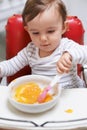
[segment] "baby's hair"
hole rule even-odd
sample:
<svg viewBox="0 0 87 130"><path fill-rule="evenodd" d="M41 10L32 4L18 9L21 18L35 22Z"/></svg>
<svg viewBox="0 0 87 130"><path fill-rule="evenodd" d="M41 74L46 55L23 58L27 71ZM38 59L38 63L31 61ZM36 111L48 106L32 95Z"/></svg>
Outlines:
<svg viewBox="0 0 87 130"><path fill-rule="evenodd" d="M25 5L22 15L24 25L28 24L26 23L28 22L35 18L38 14L46 10L46 9L52 7L50 6L55 6L55 8L57 8L62 18L63 22L66 20L67 14L66 8L65 5L62 0L27 0L25 4Z"/></svg>

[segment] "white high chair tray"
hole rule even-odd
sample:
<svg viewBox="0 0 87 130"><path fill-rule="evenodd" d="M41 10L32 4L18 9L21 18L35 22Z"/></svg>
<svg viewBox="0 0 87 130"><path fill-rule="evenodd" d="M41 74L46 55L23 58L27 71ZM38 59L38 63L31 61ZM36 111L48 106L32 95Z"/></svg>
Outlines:
<svg viewBox="0 0 87 130"><path fill-rule="evenodd" d="M84 127L84 128L87 127L87 93L87 89L86 88L82 88L68 89L63 90L59 100L58 99L58 104L53 108L50 110L43 113L38 114L34 114L24 113L15 109L8 101L8 87L4 86L0 86L0 128L16 129L27 130L47 130L54 130L67 129L67 130L79 128ZM66 110L70 110L69 109L73 111L71 113L67 113Z"/></svg>

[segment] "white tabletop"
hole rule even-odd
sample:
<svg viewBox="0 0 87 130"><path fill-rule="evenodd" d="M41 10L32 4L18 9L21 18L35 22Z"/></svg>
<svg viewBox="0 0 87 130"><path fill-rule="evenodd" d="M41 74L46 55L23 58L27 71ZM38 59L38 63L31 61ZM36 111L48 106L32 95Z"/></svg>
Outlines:
<svg viewBox="0 0 87 130"><path fill-rule="evenodd" d="M32 130L46 130L61 130L68 129L66 130L74 129L78 129L78 128L83 130L83 126L85 130L87 127L87 101L86 103L87 95L87 89L85 88L80 89L82 88L69 89L63 90L59 100L56 106L50 110L43 113L38 114L34 114L24 113L17 110L8 102L8 87L6 86L0 86L0 106L0 128L5 128L5 130L6 130L6 128L16 129L20 129L19 128L23 130L27 129ZM69 109L73 110L72 111L71 113L68 113L65 111Z"/></svg>

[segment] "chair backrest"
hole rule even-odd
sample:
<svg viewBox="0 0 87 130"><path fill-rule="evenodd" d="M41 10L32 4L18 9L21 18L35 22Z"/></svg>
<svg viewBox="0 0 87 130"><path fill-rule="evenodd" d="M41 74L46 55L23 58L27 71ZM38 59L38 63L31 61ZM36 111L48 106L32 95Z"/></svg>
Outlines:
<svg viewBox="0 0 87 130"><path fill-rule="evenodd" d="M19 51L27 45L31 40L27 32L24 30L23 23L21 15L17 14L12 16L8 19L6 26L6 59L9 59L16 55ZM82 23L80 19L77 18L79 17L73 16L69 16L67 17L68 23L68 30L66 32L63 36L63 37L67 37L79 43L80 44L84 44L84 31ZM15 75L7 77L7 82L9 83L14 79L18 77L23 75L30 74L31 72L31 70L29 66L27 66L20 71L15 74ZM81 66L79 66L78 74L80 75L81 71Z"/></svg>

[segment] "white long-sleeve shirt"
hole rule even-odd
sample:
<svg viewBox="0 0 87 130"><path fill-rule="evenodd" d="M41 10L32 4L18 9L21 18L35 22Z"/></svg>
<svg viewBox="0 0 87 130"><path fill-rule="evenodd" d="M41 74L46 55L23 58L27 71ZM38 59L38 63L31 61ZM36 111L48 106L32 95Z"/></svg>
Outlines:
<svg viewBox="0 0 87 130"><path fill-rule="evenodd" d="M58 60L62 54L63 52L68 51L71 55L73 59L73 64L71 69L69 73L67 74L63 74L62 78L60 83L62 87L66 88L81 87L85 87L84 82L79 77L77 74L77 63L82 64L87 64L87 46L83 46L73 41L66 38L62 38L61 41L60 46L49 56L41 58L39 56L39 51L37 47L35 47L35 46L32 42L27 45L27 47L26 47L17 54L18 55L9 60L1 62L0 64L1 74L0 72L0 77L13 75L14 74L25 66L28 65L30 65L32 72L32 74L38 75L42 75L52 77L56 75L57 74L56 65L56 64Z"/></svg>

